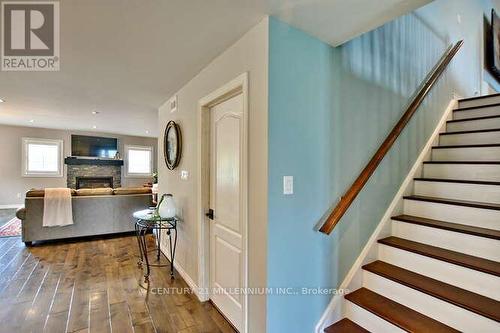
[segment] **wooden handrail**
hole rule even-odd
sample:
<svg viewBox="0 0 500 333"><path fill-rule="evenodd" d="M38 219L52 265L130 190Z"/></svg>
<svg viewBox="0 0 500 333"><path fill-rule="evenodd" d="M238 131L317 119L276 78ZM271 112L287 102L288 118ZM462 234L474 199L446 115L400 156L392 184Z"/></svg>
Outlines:
<svg viewBox="0 0 500 333"><path fill-rule="evenodd" d="M426 79L408 106L405 112L371 159L348 190L347 190L321 227L320 231L327 234L330 234L362 189L392 146L430 91L456 54L463 45L463 40L461 40L454 45L449 47L437 64L428 75Z"/></svg>

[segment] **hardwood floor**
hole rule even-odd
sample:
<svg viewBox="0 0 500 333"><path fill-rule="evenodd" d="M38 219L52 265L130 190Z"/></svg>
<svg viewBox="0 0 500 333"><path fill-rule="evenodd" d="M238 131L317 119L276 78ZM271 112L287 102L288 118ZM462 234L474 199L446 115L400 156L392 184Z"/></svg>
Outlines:
<svg viewBox="0 0 500 333"><path fill-rule="evenodd" d="M137 244L134 236L64 243L43 244L28 248L17 238L0 238L0 332L120 332L177 332L184 333L207 332L234 332L230 325L209 302L200 303L194 294L184 293L173 293L166 295L142 288L138 285L143 271L137 267ZM168 268L153 268L150 278L150 288L188 288L177 272L175 281L170 279Z"/></svg>
<svg viewBox="0 0 500 333"><path fill-rule="evenodd" d="M8 222L15 217L16 209L0 209L0 227L7 223Z"/></svg>

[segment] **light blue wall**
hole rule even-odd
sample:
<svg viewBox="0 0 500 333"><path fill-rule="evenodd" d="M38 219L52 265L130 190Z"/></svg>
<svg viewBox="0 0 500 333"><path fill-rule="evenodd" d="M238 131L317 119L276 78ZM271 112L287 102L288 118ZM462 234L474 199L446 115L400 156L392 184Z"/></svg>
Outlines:
<svg viewBox="0 0 500 333"><path fill-rule="evenodd" d="M268 333L293 332L312 332L333 295L305 295L300 292L303 287L337 288L369 238L396 192L437 123L453 94L471 95L480 88L481 74L478 25L482 23L482 14L486 2L467 0L438 0L412 14L402 17L339 47L334 48L274 18L270 19L269 72L269 176L268 281L269 287L293 287L296 295L268 295ZM399 118L411 95L451 42L464 37L466 45L455 62L431 93L359 196L331 235L325 236L314 229L322 216L352 182ZM295 195L283 196L282 178L287 175L294 176ZM462 24L457 27L457 11L462 12ZM441 29L441 24L447 24L449 29Z"/></svg>

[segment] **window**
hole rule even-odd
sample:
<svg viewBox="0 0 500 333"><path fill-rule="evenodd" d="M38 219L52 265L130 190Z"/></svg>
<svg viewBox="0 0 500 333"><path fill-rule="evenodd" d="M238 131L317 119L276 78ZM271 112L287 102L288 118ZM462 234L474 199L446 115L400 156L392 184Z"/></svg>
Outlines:
<svg viewBox="0 0 500 333"><path fill-rule="evenodd" d="M151 177L153 170L152 171L153 158L153 147L137 146L125 146L126 155L125 157L126 175L130 177Z"/></svg>
<svg viewBox="0 0 500 333"><path fill-rule="evenodd" d="M63 140L36 139L28 138L23 138L23 176L28 177L62 177L63 175L62 155L63 149Z"/></svg>

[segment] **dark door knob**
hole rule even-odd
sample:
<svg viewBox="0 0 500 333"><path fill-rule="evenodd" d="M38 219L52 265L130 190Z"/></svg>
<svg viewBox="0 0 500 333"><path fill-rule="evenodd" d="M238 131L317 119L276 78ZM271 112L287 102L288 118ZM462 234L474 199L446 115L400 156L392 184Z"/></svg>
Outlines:
<svg viewBox="0 0 500 333"><path fill-rule="evenodd" d="M208 213L204 214L211 220L214 220L214 211L213 209L209 209Z"/></svg>

